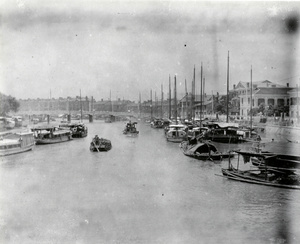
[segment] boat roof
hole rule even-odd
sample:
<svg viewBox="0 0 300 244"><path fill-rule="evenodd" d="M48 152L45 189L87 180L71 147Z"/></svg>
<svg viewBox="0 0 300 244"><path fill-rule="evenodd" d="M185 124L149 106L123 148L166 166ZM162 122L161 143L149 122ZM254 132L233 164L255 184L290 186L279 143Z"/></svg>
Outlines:
<svg viewBox="0 0 300 244"><path fill-rule="evenodd" d="M214 152L218 151L216 147L216 146L211 143L207 142L203 142L205 143L198 143L189 150L192 153L194 153L198 151L201 151L201 149L205 149L204 150L209 148L210 150Z"/></svg>
<svg viewBox="0 0 300 244"><path fill-rule="evenodd" d="M4 139L0 140L0 144L1 146L10 145L14 145L20 143L19 139L15 138L17 139Z"/></svg>
<svg viewBox="0 0 300 244"><path fill-rule="evenodd" d="M171 128L184 128L187 126L180 124L172 124L168 126Z"/></svg>
<svg viewBox="0 0 300 244"><path fill-rule="evenodd" d="M52 130L58 127L52 126L48 126L44 125L46 126L40 126L31 128L31 130Z"/></svg>

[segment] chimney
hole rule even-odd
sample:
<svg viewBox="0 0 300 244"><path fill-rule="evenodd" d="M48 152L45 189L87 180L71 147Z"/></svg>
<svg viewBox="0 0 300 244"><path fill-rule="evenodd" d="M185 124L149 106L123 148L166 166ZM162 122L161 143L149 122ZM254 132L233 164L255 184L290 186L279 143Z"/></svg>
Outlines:
<svg viewBox="0 0 300 244"><path fill-rule="evenodd" d="M236 89L236 85L234 83L233 87L234 91Z"/></svg>
<svg viewBox="0 0 300 244"><path fill-rule="evenodd" d="M287 87L289 87L289 83L287 83Z"/></svg>
<svg viewBox="0 0 300 244"><path fill-rule="evenodd" d="M247 83L247 88L251 87L250 86L250 83L248 81Z"/></svg>

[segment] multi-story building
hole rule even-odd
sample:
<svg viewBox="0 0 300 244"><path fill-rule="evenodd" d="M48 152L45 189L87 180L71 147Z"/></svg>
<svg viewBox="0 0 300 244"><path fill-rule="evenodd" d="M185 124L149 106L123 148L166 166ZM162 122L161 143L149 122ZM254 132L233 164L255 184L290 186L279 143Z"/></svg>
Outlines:
<svg viewBox="0 0 300 244"><path fill-rule="evenodd" d="M240 100L240 116L246 116L250 115L250 109L251 105L250 101L252 101L252 108L259 107L262 103L266 106L289 106L290 99L288 92L292 90L288 83L286 86L279 85L267 80L263 80L265 81L260 81L252 82L252 100L251 97L251 89L250 82L239 82L236 86L235 84L233 89L236 93Z"/></svg>

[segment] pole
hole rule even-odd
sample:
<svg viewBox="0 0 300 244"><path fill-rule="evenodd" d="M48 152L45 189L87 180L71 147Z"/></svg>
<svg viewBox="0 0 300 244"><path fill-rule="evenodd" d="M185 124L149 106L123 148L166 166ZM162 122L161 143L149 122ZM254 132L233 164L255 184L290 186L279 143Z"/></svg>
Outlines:
<svg viewBox="0 0 300 244"><path fill-rule="evenodd" d="M152 88L150 91L150 102L151 116L151 120L152 122L153 114L153 110L152 105L153 107L152 100Z"/></svg>
<svg viewBox="0 0 300 244"><path fill-rule="evenodd" d="M169 119L171 119L171 78L169 74Z"/></svg>
<svg viewBox="0 0 300 244"><path fill-rule="evenodd" d="M201 71L200 86L200 117L199 115L200 119L200 128L202 125L202 102L203 98L202 95L203 91L202 89L203 83L202 85L203 79L203 70L202 61L201 63Z"/></svg>
<svg viewBox="0 0 300 244"><path fill-rule="evenodd" d="M214 112L214 100L213 89L212 91L212 112L211 112L213 116ZM211 117L212 119L212 116Z"/></svg>
<svg viewBox="0 0 300 244"><path fill-rule="evenodd" d="M195 116L195 64L194 66L193 80L192 83L192 118L194 122Z"/></svg>
<svg viewBox="0 0 300 244"><path fill-rule="evenodd" d="M227 105L226 103L227 107L226 105L227 111L226 121L228 124L229 120L229 52L228 50L228 54L227 67Z"/></svg>
<svg viewBox="0 0 300 244"><path fill-rule="evenodd" d="M177 94L176 89L176 76L175 74L174 81L174 101L175 115L175 119L177 125L177 96L176 92Z"/></svg>
<svg viewBox="0 0 300 244"><path fill-rule="evenodd" d="M299 87L297 83L297 124L299 124L299 94L298 96Z"/></svg>
<svg viewBox="0 0 300 244"><path fill-rule="evenodd" d="M185 103L186 101L186 107L185 105L186 111L186 119L188 119L188 98L187 85L186 78L185 81L185 89L186 99Z"/></svg>
<svg viewBox="0 0 300 244"><path fill-rule="evenodd" d="M81 88L80 91L80 103L81 117L81 123L82 121L82 116L83 118L82 113L82 107L81 94Z"/></svg>
<svg viewBox="0 0 300 244"><path fill-rule="evenodd" d="M252 130L252 66L251 64L250 79L250 130Z"/></svg>
<svg viewBox="0 0 300 244"><path fill-rule="evenodd" d="M161 118L163 118L163 85L161 85Z"/></svg>

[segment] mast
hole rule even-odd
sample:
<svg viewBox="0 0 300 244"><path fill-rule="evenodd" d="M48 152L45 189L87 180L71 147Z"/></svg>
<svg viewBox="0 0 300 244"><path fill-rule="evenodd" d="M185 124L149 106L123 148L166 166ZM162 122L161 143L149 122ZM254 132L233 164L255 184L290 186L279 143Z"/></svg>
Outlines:
<svg viewBox="0 0 300 244"><path fill-rule="evenodd" d="M161 118L163 118L163 85L161 85Z"/></svg>
<svg viewBox="0 0 300 244"><path fill-rule="evenodd" d="M153 110L152 97L152 88L150 91L150 102L151 116L151 120L152 122L153 114Z"/></svg>
<svg viewBox="0 0 300 244"><path fill-rule="evenodd" d="M250 79L250 130L252 130L252 66L251 64Z"/></svg>
<svg viewBox="0 0 300 244"><path fill-rule="evenodd" d="M169 119L171 119L171 78L169 74Z"/></svg>
<svg viewBox="0 0 300 244"><path fill-rule="evenodd" d="M299 86L297 83L297 125L299 122L299 93L298 95L299 90Z"/></svg>
<svg viewBox="0 0 300 244"><path fill-rule="evenodd" d="M175 115L175 119L177 125L177 96L176 92L177 94L176 89L176 76L175 74L174 81L174 101Z"/></svg>
<svg viewBox="0 0 300 244"><path fill-rule="evenodd" d="M211 115L215 114L214 113L214 100L213 89L212 92L212 110ZM212 119L212 116L211 117Z"/></svg>
<svg viewBox="0 0 300 244"><path fill-rule="evenodd" d="M141 94L139 91L139 118L141 118Z"/></svg>
<svg viewBox="0 0 300 244"><path fill-rule="evenodd" d="M194 108L195 104L195 64L194 67L193 76L192 85L192 89L191 104L191 113L193 121L194 121L195 117L195 106Z"/></svg>
<svg viewBox="0 0 300 244"><path fill-rule="evenodd" d="M185 100L186 104L185 103L186 107L185 105L186 112L186 117L188 120L188 98L187 85L186 78L185 80L185 87L186 101Z"/></svg>
<svg viewBox="0 0 300 244"><path fill-rule="evenodd" d="M82 113L82 107L81 94L81 88L80 91L80 103L81 115L81 119L80 119L82 123L82 116L83 118Z"/></svg>
<svg viewBox="0 0 300 244"><path fill-rule="evenodd" d="M201 61L201 71L200 86L200 128L202 125L202 106L203 97L202 95L203 91L202 87L203 89L203 83L202 85L203 81L203 66Z"/></svg>
<svg viewBox="0 0 300 244"><path fill-rule="evenodd" d="M205 76L203 76L203 95L202 99L203 105L203 109L201 110L204 110L205 96ZM203 112L204 114L204 111ZM204 116L203 117L204 119Z"/></svg>
<svg viewBox="0 0 300 244"><path fill-rule="evenodd" d="M229 52L228 50L228 54L227 67L227 105L226 103L227 111L226 121L228 124L229 120Z"/></svg>

